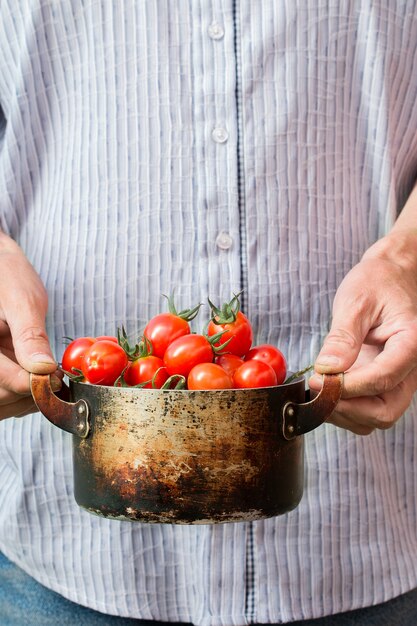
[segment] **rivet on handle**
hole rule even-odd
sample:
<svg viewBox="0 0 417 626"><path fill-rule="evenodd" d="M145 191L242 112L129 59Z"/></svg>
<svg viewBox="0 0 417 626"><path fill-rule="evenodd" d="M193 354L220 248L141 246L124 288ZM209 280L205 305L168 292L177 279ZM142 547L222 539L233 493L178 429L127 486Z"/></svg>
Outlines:
<svg viewBox="0 0 417 626"><path fill-rule="evenodd" d="M90 431L89 410L89 406L85 400L81 399L74 403L67 402L55 395L51 387L49 375L31 374L31 390L36 405L43 414L49 421L63 430L83 438L87 437Z"/></svg>

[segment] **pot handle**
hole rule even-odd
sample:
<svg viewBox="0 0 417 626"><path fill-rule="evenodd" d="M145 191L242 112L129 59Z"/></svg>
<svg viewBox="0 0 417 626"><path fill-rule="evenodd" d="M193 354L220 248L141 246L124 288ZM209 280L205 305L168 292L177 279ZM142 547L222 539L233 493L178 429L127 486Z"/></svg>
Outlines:
<svg viewBox="0 0 417 626"><path fill-rule="evenodd" d="M343 383L343 373L336 374L323 374L323 385L321 390L313 399L308 402L299 404L292 402L287 402L283 408L283 435L285 439L289 440L295 437L306 433L318 427L328 419L335 408L341 396Z"/></svg>
<svg viewBox="0 0 417 626"><path fill-rule="evenodd" d="M30 373L30 382L32 394L35 404L42 413L51 423L65 431L83 438L87 437L90 431L89 412L89 406L85 400L81 399L74 403L62 399L55 394L51 387L49 375L45 375ZM62 396L69 397L69 389L63 382Z"/></svg>

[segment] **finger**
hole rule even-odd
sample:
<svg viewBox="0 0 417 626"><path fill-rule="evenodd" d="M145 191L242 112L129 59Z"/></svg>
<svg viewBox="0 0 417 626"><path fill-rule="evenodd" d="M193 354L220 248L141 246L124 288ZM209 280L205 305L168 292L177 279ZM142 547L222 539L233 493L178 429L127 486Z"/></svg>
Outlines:
<svg viewBox="0 0 417 626"><path fill-rule="evenodd" d="M359 396L370 396L379 395L396 388L417 366L417 329L410 325L410 327L391 336L386 342L383 350L369 363L347 372L344 377L344 388L343 397L348 398Z"/></svg>
<svg viewBox="0 0 417 626"><path fill-rule="evenodd" d="M0 353L0 388L6 391L19 395L30 395L30 378L29 373L12 360L8 358L5 354Z"/></svg>
<svg viewBox="0 0 417 626"><path fill-rule="evenodd" d="M0 387L0 406L11 404L19 400L23 397L30 397L31 393L30 390L24 394L19 394ZM60 390L62 386L62 382L54 373L51 377L51 387L54 392L56 392ZM20 371L27 375L24 369Z"/></svg>
<svg viewBox="0 0 417 626"><path fill-rule="evenodd" d="M13 347L12 349L2 346L0 350L0 352L4 355L10 360L11 360L16 363L17 363L16 355L15 355Z"/></svg>
<svg viewBox="0 0 417 626"><path fill-rule="evenodd" d="M355 302L351 302L349 307L347 302L340 304L340 297L335 300L331 329L325 339L315 363L315 369L319 374L344 372L349 369L353 364L357 358L363 343L370 327L370 306L366 298L356 298ZM346 314L354 310L354 315L348 315Z"/></svg>
<svg viewBox="0 0 417 626"><path fill-rule="evenodd" d="M10 328L13 339L15 354L18 362L26 371L41 374L53 373L56 370L58 365L51 352L47 335L45 329L43 320L36 317L30 317L27 315L22 315L19 319L14 321Z"/></svg>
<svg viewBox="0 0 417 626"><path fill-rule="evenodd" d="M10 336L10 332L8 324L3 320L0 319L0 337L3 338L9 336Z"/></svg>
<svg viewBox="0 0 417 626"><path fill-rule="evenodd" d="M370 427L356 422L350 418L345 416L344 413L341 413L336 409L327 421L329 423L358 435L366 436L371 434L375 429L374 427Z"/></svg>
<svg viewBox="0 0 417 626"><path fill-rule="evenodd" d="M3 270L9 280L1 282L0 291L0 296L3 318L9 327L17 360L25 370L37 373L51 373L57 368L57 364L52 354L45 328L45 320L47 308L47 297L45 289L34 269L24 257L21 252L16 252L17 247L13 243L13 253L3 255Z"/></svg>
<svg viewBox="0 0 417 626"><path fill-rule="evenodd" d="M417 381L417 370L414 371L403 381L393 389L379 396L369 397L368 396L339 401L335 411L329 418L329 422L347 428L355 432L362 429L387 429L392 427L404 413L410 404Z"/></svg>
<svg viewBox="0 0 417 626"><path fill-rule="evenodd" d="M7 350L14 353L13 342L10 333L10 329L8 325L4 321L0 320L0 333L1 347L2 351Z"/></svg>
<svg viewBox="0 0 417 626"><path fill-rule="evenodd" d="M39 412L39 411L38 407L34 404L30 409L26 410L23 411L18 414L13 416L15 418L22 418L28 415L35 414L33 413Z"/></svg>
<svg viewBox="0 0 417 626"><path fill-rule="evenodd" d="M29 398L22 398L16 402L12 403L8 405L0 406L0 420L12 417L21 417L28 414L33 413L38 411L38 410L32 398L28 397Z"/></svg>
<svg viewBox="0 0 417 626"><path fill-rule="evenodd" d="M4 354L0 352L0 404L9 398L11 402L15 396L31 395L30 384L30 376L28 372L20 367L16 362L10 359ZM60 389L63 376L61 370L56 370L51 376L51 384L54 390Z"/></svg>

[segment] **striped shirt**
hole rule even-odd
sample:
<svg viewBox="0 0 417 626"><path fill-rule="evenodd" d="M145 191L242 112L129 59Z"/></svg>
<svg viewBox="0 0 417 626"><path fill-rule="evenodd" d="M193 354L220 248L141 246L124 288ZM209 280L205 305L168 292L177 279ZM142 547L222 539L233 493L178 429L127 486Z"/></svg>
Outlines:
<svg viewBox="0 0 417 626"><path fill-rule="evenodd" d="M391 227L413 185L417 171L417 2L413 0L284 0L277 2L218 0L122 0L1 0L0 7L0 228L17 240L44 281L49 294L48 334L58 360L63 353L62 337L111 333L123 322L130 333L140 332L148 318L165 307L161 294L174 290L181 309L209 297L221 303L243 288L243 308L254 324L257 342L270 342L282 348L293 370L313 361L328 328L332 300L339 282L370 245ZM75 505L72 488L71 438L38 415L0 422L0 550L37 580L74 601L106 613L148 619L192 622L199 626L226 626L287 621L321 616L382 602L417 586L417 476L415 471L417 402L393 429L363 438L327 424L306 436L306 485L301 505L290 514L251 523L197 526L131 524L92 516Z"/></svg>

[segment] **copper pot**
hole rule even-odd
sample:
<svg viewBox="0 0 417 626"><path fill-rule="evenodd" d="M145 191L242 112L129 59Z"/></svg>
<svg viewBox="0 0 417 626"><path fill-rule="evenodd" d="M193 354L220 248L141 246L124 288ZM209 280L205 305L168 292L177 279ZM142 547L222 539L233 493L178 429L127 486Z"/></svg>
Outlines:
<svg viewBox="0 0 417 626"><path fill-rule="evenodd" d="M325 375L322 391L312 401L308 397L303 376L288 384L270 388L208 391L164 390L108 387L72 382L59 397L51 389L49 376L31 374L31 386L34 399L39 409L53 424L73 434L74 491L77 503L88 511L109 518L144 522L196 524L245 521L266 518L286 513L297 506L302 497L304 468L303 434L319 426L330 416L340 398L343 375Z"/></svg>

